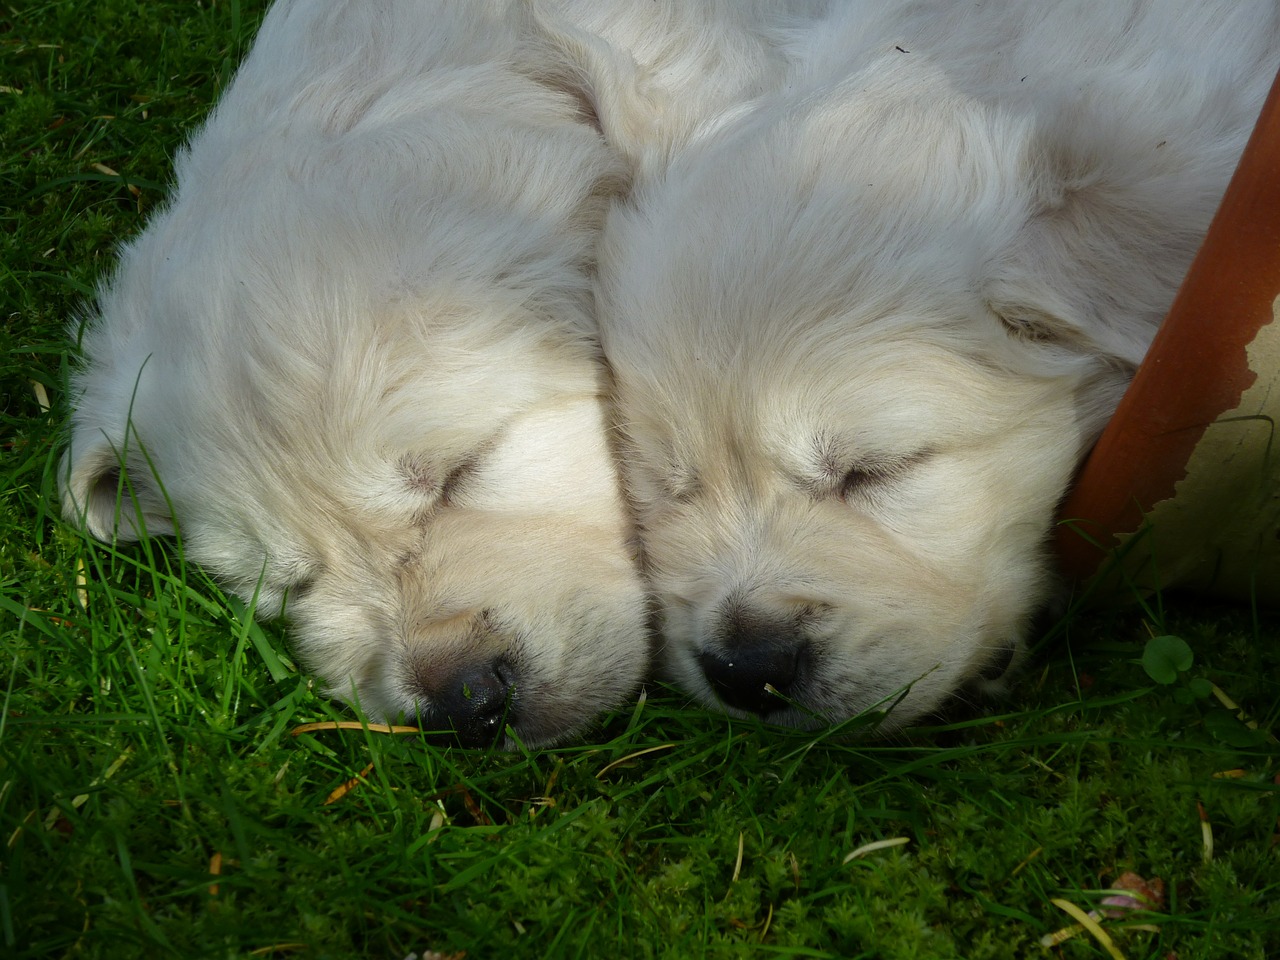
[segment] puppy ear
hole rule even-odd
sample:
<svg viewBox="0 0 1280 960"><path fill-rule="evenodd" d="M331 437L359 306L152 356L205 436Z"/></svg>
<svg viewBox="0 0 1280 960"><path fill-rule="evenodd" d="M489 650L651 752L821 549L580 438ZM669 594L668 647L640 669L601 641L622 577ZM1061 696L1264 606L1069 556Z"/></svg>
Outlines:
<svg viewBox="0 0 1280 960"><path fill-rule="evenodd" d="M1021 339L1046 341L1134 368L1140 363L1177 290L1216 205L1217 194L1206 186L1214 177L1152 147L1160 138L1095 116L1074 125L1065 109L1028 138L1020 174L1029 203L1029 214L994 261L984 293L989 307Z"/></svg>
<svg viewBox="0 0 1280 960"><path fill-rule="evenodd" d="M1105 358L1119 365L1136 369L1163 314L1163 309L1126 302L1126 296L1107 290L1106 278L1087 273L1106 269L1083 251L1073 251L1069 237L1055 236L1048 225L1032 223L1021 231L1017 242L999 263L996 277L986 282L985 302L1013 339L1030 344L1044 344L1064 348L1071 353Z"/></svg>
<svg viewBox="0 0 1280 960"><path fill-rule="evenodd" d="M62 460L59 472L59 482L64 518L71 522L80 524L97 539L109 542L114 539L137 540L143 537L174 534L175 527L167 499L142 451L135 449L127 459L133 463L134 469L125 469L125 438L115 442L101 432L78 431Z"/></svg>
<svg viewBox="0 0 1280 960"><path fill-rule="evenodd" d="M602 134L608 143L634 167L640 163L646 150L658 142L657 133L661 119L668 113L668 98L629 54L571 23L542 0L528 0L527 5L533 24L541 67L537 79L572 96L582 105L583 112Z"/></svg>
<svg viewBox="0 0 1280 960"><path fill-rule="evenodd" d="M1070 282L1070 274L1055 264L1035 264L1044 272L1019 264L1019 268L987 284L986 305L998 319L1010 337L1023 344L1058 347L1074 355L1088 355L1106 359L1120 367L1134 370L1140 364L1156 325L1144 322L1124 322L1123 318L1093 304L1059 296L1050 273L1059 272L1064 283Z"/></svg>

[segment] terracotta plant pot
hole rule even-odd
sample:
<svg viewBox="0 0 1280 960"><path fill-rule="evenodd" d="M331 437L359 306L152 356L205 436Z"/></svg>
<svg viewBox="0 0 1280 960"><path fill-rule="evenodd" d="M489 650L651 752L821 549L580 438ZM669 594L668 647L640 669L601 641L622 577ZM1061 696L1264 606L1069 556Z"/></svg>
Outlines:
<svg viewBox="0 0 1280 960"><path fill-rule="evenodd" d="M1057 543L1064 573L1077 580L1088 581L1098 597L1128 598L1157 589L1185 586L1225 596L1280 603L1280 410L1280 296L1280 80L1278 76L1215 217L1166 318L1114 416L1085 463L1060 512Z"/></svg>

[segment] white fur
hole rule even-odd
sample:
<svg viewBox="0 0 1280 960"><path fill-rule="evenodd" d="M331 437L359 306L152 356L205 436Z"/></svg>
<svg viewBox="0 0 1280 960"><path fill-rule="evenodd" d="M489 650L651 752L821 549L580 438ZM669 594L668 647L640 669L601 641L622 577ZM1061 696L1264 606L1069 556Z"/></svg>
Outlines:
<svg viewBox="0 0 1280 960"><path fill-rule="evenodd" d="M778 88L785 81L789 62L785 49L790 38L825 12L833 0L533 0L550 47L570 75L569 83L592 99L607 140L626 154L637 176L661 170L690 144L728 122L756 98Z"/></svg>
<svg viewBox="0 0 1280 960"><path fill-rule="evenodd" d="M177 160L177 186L169 203L124 250L84 336L70 444L63 471L65 509L101 539L180 532L186 554L267 615L287 608L299 657L335 692L377 718L419 714L433 723L460 721L478 743L509 725L526 744L560 739L633 692L647 663L644 603L607 436L589 277L604 204L624 183L617 161L544 58L548 46L530 18L504 0L282 0L268 14L252 52L212 115ZM496 712L462 718L478 675L508 689Z"/></svg>
<svg viewBox="0 0 1280 960"><path fill-rule="evenodd" d="M888 719L889 727L916 719L976 678L1001 672L1052 587L1046 537L1074 469L1112 411L1164 313L1219 200L1280 60L1280 13L1274 3L1203 0L868 2L840 3L829 20L792 36L793 72L729 123L714 123L609 217L600 254L600 320L624 441L624 474L637 508L647 570L660 605L666 669L709 705L744 676L761 687L743 701L772 720L791 723L839 720L907 694ZM750 662L776 664L779 679L745 671ZM628 151L626 120L604 118ZM779 688L792 705L764 696L763 681ZM718 663L722 686L709 682L708 663Z"/></svg>

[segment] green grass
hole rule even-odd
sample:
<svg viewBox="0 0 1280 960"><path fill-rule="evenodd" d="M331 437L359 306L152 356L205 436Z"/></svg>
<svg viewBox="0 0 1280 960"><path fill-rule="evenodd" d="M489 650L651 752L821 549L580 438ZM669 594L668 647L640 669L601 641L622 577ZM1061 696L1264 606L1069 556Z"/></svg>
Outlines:
<svg viewBox="0 0 1280 960"><path fill-rule="evenodd" d="M646 957L1089 958L1109 955L1086 933L1046 952L1038 939L1070 923L1053 898L1091 909L1111 881L1128 869L1168 885L1164 909L1140 918L1153 932L1106 924L1127 959L1280 957L1280 749L1200 693L1206 679L1236 699L1266 731L1280 725L1280 620L1171 600L1145 612L1072 619L1044 648L1015 697L983 716L880 743L766 729L705 714L662 690L606 719L581 743L527 755L466 752L359 730L290 735L300 722L349 718L293 669L282 629L253 622L165 543L116 550L89 542L57 520L53 480L68 350L62 332L123 240L160 199L172 150L203 113L241 55L261 9L259 4L69 0L0 7L0 141L2 145L0 530L0 957L402 957L430 949L473 957ZM1166 665L1157 685L1140 662L1150 635L1179 634L1195 654L1189 672ZM908 842L844 860L867 842L899 838ZM365 776L332 804L325 799L365 770ZM41 384L53 407L44 411L32 384Z"/></svg>

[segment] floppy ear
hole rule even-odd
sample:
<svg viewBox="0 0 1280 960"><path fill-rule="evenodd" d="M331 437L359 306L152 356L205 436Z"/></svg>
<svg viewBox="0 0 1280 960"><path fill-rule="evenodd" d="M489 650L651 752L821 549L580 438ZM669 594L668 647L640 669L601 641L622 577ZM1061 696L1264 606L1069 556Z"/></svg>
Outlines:
<svg viewBox="0 0 1280 960"><path fill-rule="evenodd" d="M527 4L538 40L540 69L537 79L574 97L583 107L583 112L604 136L607 142L635 168L641 163L646 152L659 143L660 122L670 111L669 97L631 56L570 22L543 0L528 0Z"/></svg>
<svg viewBox="0 0 1280 960"><path fill-rule="evenodd" d="M1030 135L1021 166L1022 184L1029 201L1029 215L994 261L984 293L989 306L1015 335L1026 339L1043 340L1134 368L1140 363L1197 249L1217 202L1212 171L1198 170L1189 158L1153 148L1160 136L1138 128L1142 122L1092 115L1073 125L1069 107L1051 112L1045 124Z"/></svg>
<svg viewBox="0 0 1280 960"><path fill-rule="evenodd" d="M1096 356L1135 370L1140 363L1167 305L1136 303L1121 286L1109 287L1107 273L1117 267L1100 263L1090 252L1084 234L1051 222L1053 217L1037 216L1020 231L1015 243L998 262L995 278L989 279L984 292L987 305L1012 337L1023 342L1055 345L1076 354Z"/></svg>
<svg viewBox="0 0 1280 960"><path fill-rule="evenodd" d="M175 533L175 527L167 500L147 460L134 442L130 456L125 456L126 441L122 437L116 443L102 431L77 430L60 466L59 482L64 518L73 523L81 524L97 539L109 542L114 539L129 540ZM125 469L125 459L131 462L132 469Z"/></svg>

